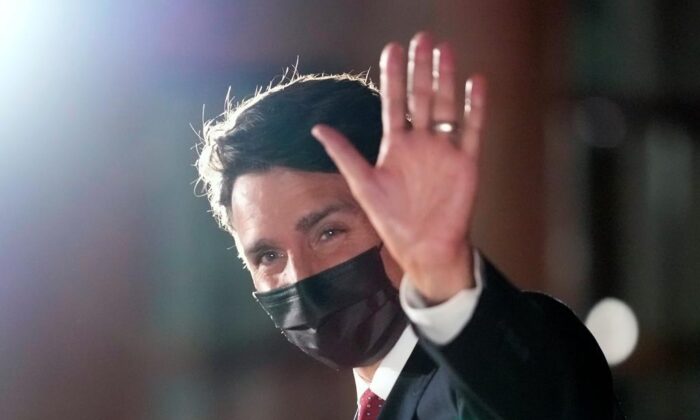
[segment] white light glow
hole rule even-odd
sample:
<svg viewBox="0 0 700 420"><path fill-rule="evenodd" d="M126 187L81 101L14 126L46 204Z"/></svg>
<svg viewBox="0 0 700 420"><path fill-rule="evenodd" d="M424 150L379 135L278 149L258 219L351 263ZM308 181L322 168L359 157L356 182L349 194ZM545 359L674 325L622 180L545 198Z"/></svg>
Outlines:
<svg viewBox="0 0 700 420"><path fill-rule="evenodd" d="M625 361L631 354L637 345L639 333L638 321L631 308L621 300L609 297L603 299L592 308L585 322L586 326L592 333L602 350L610 366L615 366Z"/></svg>

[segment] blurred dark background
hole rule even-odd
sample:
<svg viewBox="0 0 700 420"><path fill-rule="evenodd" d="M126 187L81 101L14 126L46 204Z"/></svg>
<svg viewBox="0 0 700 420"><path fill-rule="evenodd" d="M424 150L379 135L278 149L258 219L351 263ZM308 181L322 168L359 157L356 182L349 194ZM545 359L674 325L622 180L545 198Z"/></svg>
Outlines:
<svg viewBox="0 0 700 420"><path fill-rule="evenodd" d="M369 71L376 81L380 48L391 39L406 43L415 31L426 28L455 45L462 77L479 70L490 79L491 91L475 243L521 287L546 291L567 302L583 319L598 300L612 295L631 307L639 323L639 341L630 358L613 368L620 401L630 419L700 419L700 281L700 2L669 0L574 0L366 1L270 0L78 1L0 0L0 419L350 419L355 409L352 373L330 371L303 356L283 340L250 296L252 285L239 264L231 240L208 215L206 199L194 197L196 129L222 111L227 88L242 99L299 60L299 72Z"/></svg>

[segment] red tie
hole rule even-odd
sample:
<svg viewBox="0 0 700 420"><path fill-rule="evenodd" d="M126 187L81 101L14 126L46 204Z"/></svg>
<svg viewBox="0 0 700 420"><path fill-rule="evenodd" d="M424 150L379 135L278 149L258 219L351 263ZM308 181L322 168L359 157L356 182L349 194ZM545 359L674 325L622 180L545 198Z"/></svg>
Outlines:
<svg viewBox="0 0 700 420"><path fill-rule="evenodd" d="M357 420L375 420L377 419L384 404L384 400L375 394L368 388L363 394L360 399L358 415Z"/></svg>

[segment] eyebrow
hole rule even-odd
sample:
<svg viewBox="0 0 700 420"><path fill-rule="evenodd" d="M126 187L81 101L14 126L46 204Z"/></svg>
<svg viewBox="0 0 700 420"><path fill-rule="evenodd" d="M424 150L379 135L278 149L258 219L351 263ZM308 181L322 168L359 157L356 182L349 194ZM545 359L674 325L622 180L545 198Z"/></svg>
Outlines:
<svg viewBox="0 0 700 420"><path fill-rule="evenodd" d="M245 249L244 253L247 259L250 259L250 257L256 255L260 252L267 249L274 248L274 244L266 239L261 239L256 241L255 241L253 245L249 248Z"/></svg>
<svg viewBox="0 0 700 420"><path fill-rule="evenodd" d="M329 205L320 210L309 213L300 218L295 225L295 230L302 232L307 232L322 220L332 214L339 212L350 212L354 213L357 211L357 207L347 202L342 202ZM264 250L272 248L275 248L274 242L266 238L262 238L255 241L250 247L245 249L244 253L247 256L255 255Z"/></svg>
<svg viewBox="0 0 700 420"><path fill-rule="evenodd" d="M297 221L295 228L298 231L303 232L307 232L323 219L331 214L339 212L356 212L356 207L346 202L342 202L329 205L318 211L312 212L304 216Z"/></svg>

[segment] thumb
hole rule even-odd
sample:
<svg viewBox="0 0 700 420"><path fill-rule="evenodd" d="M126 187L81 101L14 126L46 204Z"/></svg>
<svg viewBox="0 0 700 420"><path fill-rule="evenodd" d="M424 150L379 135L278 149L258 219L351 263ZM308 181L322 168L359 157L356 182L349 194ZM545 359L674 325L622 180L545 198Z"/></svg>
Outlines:
<svg viewBox="0 0 700 420"><path fill-rule="evenodd" d="M362 193L371 182L373 173L373 168L366 160L347 139L344 135L332 127L322 124L318 124L312 128L311 133L322 145L345 179L356 198L361 200Z"/></svg>

